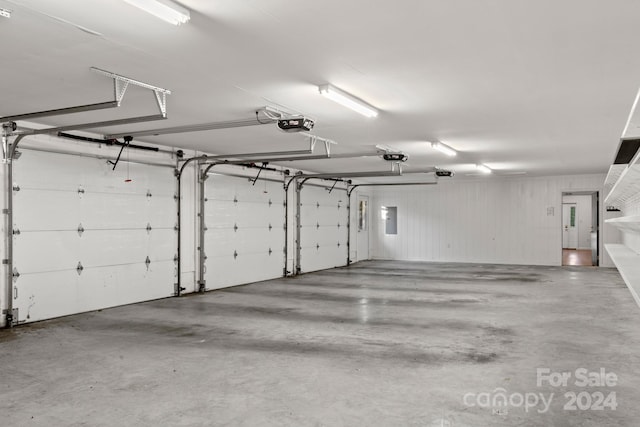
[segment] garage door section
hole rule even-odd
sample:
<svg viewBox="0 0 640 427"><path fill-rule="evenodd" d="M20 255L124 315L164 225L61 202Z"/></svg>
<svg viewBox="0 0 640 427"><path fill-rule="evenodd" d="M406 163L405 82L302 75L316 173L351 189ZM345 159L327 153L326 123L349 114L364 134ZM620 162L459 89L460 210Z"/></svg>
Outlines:
<svg viewBox="0 0 640 427"><path fill-rule="evenodd" d="M343 190L335 189L330 192L325 188L314 186L306 185L301 189L300 200L300 255L299 266L302 273L342 266L346 264L347 254L347 195Z"/></svg>
<svg viewBox="0 0 640 427"><path fill-rule="evenodd" d="M284 194L282 182L260 180L254 185L249 178L211 174L205 182L205 277L207 289L215 289L281 277L283 272L284 230Z"/></svg>
<svg viewBox="0 0 640 427"><path fill-rule="evenodd" d="M174 293L176 238L176 182L172 168L137 164L120 163L114 172L106 160L25 150L19 160L14 162L14 307L18 307L18 322L28 322L170 296Z"/></svg>

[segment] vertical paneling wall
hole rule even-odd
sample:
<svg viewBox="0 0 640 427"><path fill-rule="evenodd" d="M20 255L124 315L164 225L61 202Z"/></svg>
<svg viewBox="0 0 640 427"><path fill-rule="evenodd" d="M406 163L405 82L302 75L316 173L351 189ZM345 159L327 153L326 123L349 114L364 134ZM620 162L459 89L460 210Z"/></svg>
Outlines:
<svg viewBox="0 0 640 427"><path fill-rule="evenodd" d="M561 211L562 191L595 190L601 191L605 175L589 175L524 178L520 177L479 179L474 181L448 181L441 179L439 185L420 187L381 187L373 191L371 245L373 258L386 259L542 265L560 265L562 252ZM381 206L398 206L398 235L385 235ZM600 253L602 266L611 266L609 259L604 257L602 243L607 241L603 228L603 208L601 203L600 227L601 231Z"/></svg>

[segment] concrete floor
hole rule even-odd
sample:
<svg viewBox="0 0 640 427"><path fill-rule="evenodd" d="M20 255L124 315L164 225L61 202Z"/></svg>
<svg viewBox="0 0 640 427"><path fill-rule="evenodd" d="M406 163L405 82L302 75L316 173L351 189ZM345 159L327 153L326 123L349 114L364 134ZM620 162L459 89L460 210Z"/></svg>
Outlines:
<svg viewBox="0 0 640 427"><path fill-rule="evenodd" d="M355 266L196 295L162 300L74 316L0 331L0 420L6 426L418 426L486 427L491 426L640 426L640 312L616 270L581 267L535 267L394 262L364 262ZM536 368L574 372L579 368L616 373L618 380L616 386L580 388L572 377L567 386L536 385ZM563 410L570 392L616 392L617 410ZM525 411L518 396L531 396L555 394L547 413L542 403ZM501 392L512 398L513 405L487 407L484 398Z"/></svg>

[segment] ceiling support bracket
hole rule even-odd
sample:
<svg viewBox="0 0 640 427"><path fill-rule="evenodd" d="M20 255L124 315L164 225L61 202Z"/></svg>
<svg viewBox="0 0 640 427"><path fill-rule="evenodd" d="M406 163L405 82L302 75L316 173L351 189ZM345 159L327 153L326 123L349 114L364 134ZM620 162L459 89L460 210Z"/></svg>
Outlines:
<svg viewBox="0 0 640 427"><path fill-rule="evenodd" d="M91 66L90 70L113 79L114 85L114 99L110 101L56 109L0 117L0 123L6 124L3 128L3 137L14 135L24 135L53 134L61 131L86 129L166 119L167 115L167 106L166 95L171 95L171 91ZM154 92L159 114L104 121L85 123L40 129L29 129L15 126L15 120L29 120L38 118L70 114L119 107L123 100L127 89L131 84ZM3 160L9 160L5 154Z"/></svg>

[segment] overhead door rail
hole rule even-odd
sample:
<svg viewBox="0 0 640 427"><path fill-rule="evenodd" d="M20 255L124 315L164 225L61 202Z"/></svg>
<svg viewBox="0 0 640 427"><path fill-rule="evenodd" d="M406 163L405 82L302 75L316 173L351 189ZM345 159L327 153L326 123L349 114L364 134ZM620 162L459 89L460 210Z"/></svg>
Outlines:
<svg viewBox="0 0 640 427"><path fill-rule="evenodd" d="M8 136L23 136L43 134L52 134L72 130L78 130L158 120L167 119L167 102L166 97L171 91L117 74L97 68L91 66L90 70L113 79L113 91L114 99L109 101L35 112L0 117L0 121L3 125L3 161L12 161L19 138L11 146L8 145ZM159 113L154 115L140 116L104 121L84 123L39 129L28 129L15 125L16 120L26 120L113 108L120 107L129 84L151 90L154 94Z"/></svg>

